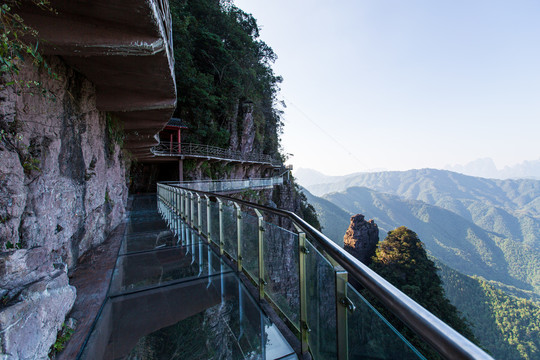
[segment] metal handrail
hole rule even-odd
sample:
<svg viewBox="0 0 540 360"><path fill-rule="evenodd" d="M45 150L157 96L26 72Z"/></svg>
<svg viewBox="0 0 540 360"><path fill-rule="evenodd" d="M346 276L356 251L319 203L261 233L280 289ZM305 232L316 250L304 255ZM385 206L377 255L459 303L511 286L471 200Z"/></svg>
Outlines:
<svg viewBox="0 0 540 360"><path fill-rule="evenodd" d="M203 144L186 143L170 142L164 141L151 148L152 153L157 156L197 157L208 158L214 158L223 160L247 162L267 164L274 166L281 166L281 160L273 158L271 155L251 152L245 153Z"/></svg>
<svg viewBox="0 0 540 360"><path fill-rule="evenodd" d="M293 212L257 204L224 195L208 192L198 191L175 185L169 185L183 190L196 192L202 195L210 196L227 201L231 201L244 206L287 218L292 221L303 231L316 241L319 246L363 286L371 292L383 305L395 315L446 359L478 359L493 360L493 358L463 336L402 292L350 254Z"/></svg>

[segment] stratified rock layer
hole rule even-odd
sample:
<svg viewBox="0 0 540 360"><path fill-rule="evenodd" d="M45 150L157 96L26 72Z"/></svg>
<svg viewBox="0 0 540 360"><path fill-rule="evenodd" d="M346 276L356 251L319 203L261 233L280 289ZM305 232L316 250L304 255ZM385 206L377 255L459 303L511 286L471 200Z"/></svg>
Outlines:
<svg viewBox="0 0 540 360"><path fill-rule="evenodd" d="M350 253L365 264L369 264L373 255L375 255L376 246L379 240L379 231L377 226L373 220L366 221L363 214L358 214L351 217L351 223L344 236L344 248Z"/></svg>

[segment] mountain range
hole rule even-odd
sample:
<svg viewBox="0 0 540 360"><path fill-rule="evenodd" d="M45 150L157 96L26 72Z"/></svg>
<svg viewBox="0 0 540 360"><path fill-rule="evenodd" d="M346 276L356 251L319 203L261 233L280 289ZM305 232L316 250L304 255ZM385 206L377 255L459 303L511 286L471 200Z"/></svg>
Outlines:
<svg viewBox="0 0 540 360"><path fill-rule="evenodd" d="M396 172L362 173L340 178L333 182L306 186L308 199L318 211L324 232L336 242L341 243L351 215L362 212L367 218L373 218L380 228L382 237L388 231L402 225L406 226L417 232L430 254L455 269L469 275L475 275L523 290L540 294L540 181L528 179L502 180L479 178L443 170L422 169Z"/></svg>
<svg viewBox="0 0 540 360"><path fill-rule="evenodd" d="M360 212L368 219L374 219L379 228L379 238L383 239L387 232L403 225L416 232L425 245L427 251L437 262L448 298L469 320L480 343L497 359L540 359L540 243L540 180L526 179L495 180L470 176L444 170L422 169L396 172L359 173L341 177L324 177L310 171L300 172L299 181L308 200L316 210L324 233L338 244L343 245L343 237L349 225L351 216ZM311 181L304 181L303 176L311 176Z"/></svg>

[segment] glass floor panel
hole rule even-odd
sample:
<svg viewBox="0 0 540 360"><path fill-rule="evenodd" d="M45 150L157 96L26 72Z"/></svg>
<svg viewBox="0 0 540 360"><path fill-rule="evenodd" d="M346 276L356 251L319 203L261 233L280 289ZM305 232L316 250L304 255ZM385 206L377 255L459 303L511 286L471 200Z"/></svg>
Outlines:
<svg viewBox="0 0 540 360"><path fill-rule="evenodd" d="M212 359L297 359L293 350L280 333L261 310L234 273L228 273L217 276L112 298L105 305L82 355L81 359L191 359L195 360Z"/></svg>
<svg viewBox="0 0 540 360"><path fill-rule="evenodd" d="M163 221L163 223L165 223L161 217L153 216L149 216L148 214L144 213L143 214L137 215L131 215L128 222L129 225L136 223L147 223L159 221ZM142 230L145 231L144 227Z"/></svg>
<svg viewBox="0 0 540 360"><path fill-rule="evenodd" d="M206 244L200 243L191 245L119 256L115 268L110 290L110 296L141 290L157 286L161 286L180 281L185 281L233 270L222 261Z"/></svg>
<svg viewBox="0 0 540 360"><path fill-rule="evenodd" d="M201 242L206 243L207 241L198 234L199 233L181 222L179 229L171 230L170 229L138 233L131 233L125 237L122 243L119 254L122 255L138 252L155 250L185 245L191 245L201 243Z"/></svg>
<svg viewBox="0 0 540 360"><path fill-rule="evenodd" d="M132 213L140 211L142 211L150 209L156 210L157 208L157 200L155 195L154 194L151 194L147 195L143 195L133 196L132 210L133 208Z"/></svg>
<svg viewBox="0 0 540 360"><path fill-rule="evenodd" d="M159 231L167 230L168 228L167 223L163 219L153 218L146 221L142 218L137 221L129 221L127 225L127 234L136 233Z"/></svg>
<svg viewBox="0 0 540 360"><path fill-rule="evenodd" d="M168 228L157 212L156 196L136 196L133 203L135 211L131 211L127 226L127 230L120 249L107 299L96 321L93 329L79 359L202 359L297 359L296 355L277 328L265 315L234 272L206 243L204 238L178 218L173 222L174 230Z"/></svg>
<svg viewBox="0 0 540 360"><path fill-rule="evenodd" d="M124 255L129 253L153 250L176 246L179 245L179 239L169 230L162 231L153 232L130 234L124 240L121 246L119 254Z"/></svg>

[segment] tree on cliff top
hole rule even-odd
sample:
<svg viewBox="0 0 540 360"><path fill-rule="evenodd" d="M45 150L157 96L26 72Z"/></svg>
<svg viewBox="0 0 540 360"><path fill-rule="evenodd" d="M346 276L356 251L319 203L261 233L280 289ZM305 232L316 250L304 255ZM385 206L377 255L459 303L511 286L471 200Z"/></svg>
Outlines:
<svg viewBox="0 0 540 360"><path fill-rule="evenodd" d="M389 232L385 240L380 243L372 262L371 268L422 306L473 342L478 342L464 319L446 297L434 262L429 259L422 243L416 233L403 226ZM397 325L398 330L411 334L410 331ZM412 341L417 345L423 342Z"/></svg>
<svg viewBox="0 0 540 360"><path fill-rule="evenodd" d="M171 0L170 5L173 24L173 39L175 59L175 71L178 97L176 115L188 123L190 129L187 141L213 145L221 147L230 147L231 131L241 134L243 124L234 125L242 110L243 101L252 102L254 107L253 112L255 139L254 148L259 149L266 154L277 155L279 143L278 138L282 124L276 98L281 78L274 75L271 65L276 60L276 55L268 45L259 39L259 29L255 18L233 5L231 1L207 0Z"/></svg>

